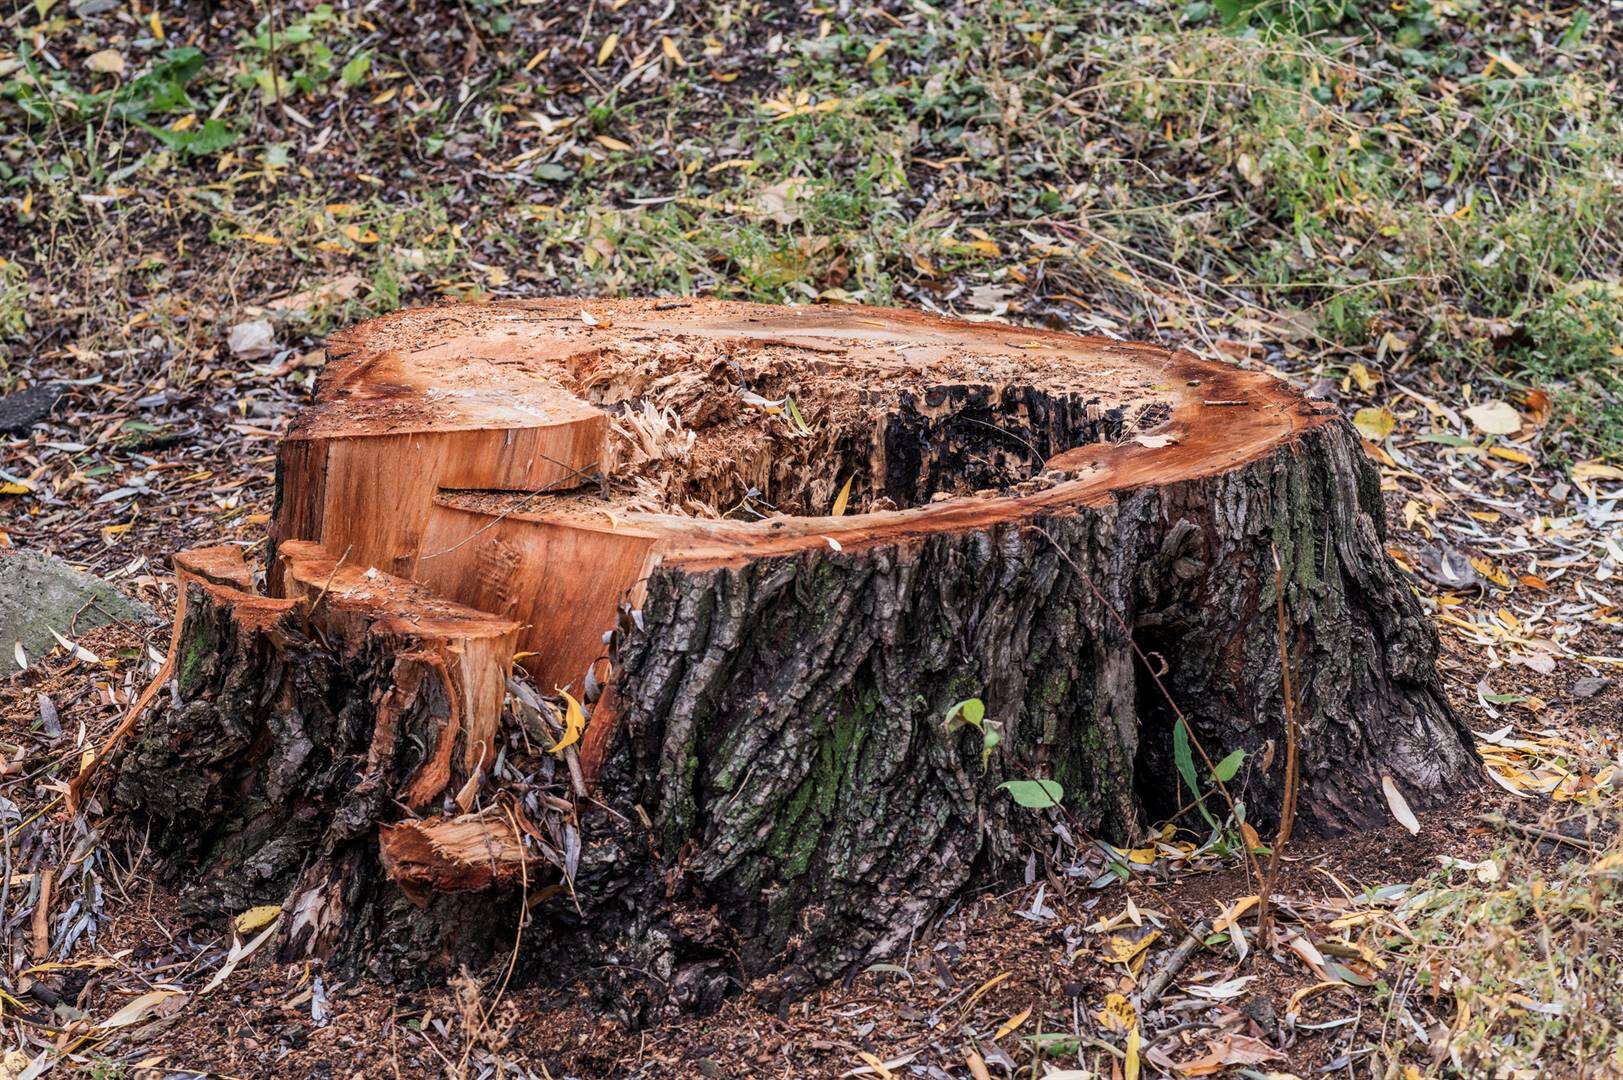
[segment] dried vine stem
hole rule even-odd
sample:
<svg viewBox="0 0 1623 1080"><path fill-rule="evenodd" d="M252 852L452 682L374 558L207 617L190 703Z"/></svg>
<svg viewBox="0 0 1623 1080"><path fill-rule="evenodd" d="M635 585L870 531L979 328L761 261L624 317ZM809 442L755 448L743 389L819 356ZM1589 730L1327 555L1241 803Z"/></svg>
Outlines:
<svg viewBox="0 0 1623 1080"><path fill-rule="evenodd" d="M1276 601L1281 667L1283 705L1286 721L1286 745L1285 778L1279 827L1270 853L1266 875L1259 893L1257 930L1261 952L1271 949L1272 923L1271 895L1276 885L1283 851L1289 841L1293 827L1298 795L1298 731L1297 712L1287 636L1288 630L1284 599L1284 578L1276 546L1272 551L1275 570Z"/></svg>

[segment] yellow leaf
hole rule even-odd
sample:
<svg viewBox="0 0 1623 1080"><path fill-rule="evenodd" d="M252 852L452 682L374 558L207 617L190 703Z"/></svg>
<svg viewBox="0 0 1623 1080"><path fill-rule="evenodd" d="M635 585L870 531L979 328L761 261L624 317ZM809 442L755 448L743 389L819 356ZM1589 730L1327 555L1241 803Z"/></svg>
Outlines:
<svg viewBox="0 0 1623 1080"><path fill-rule="evenodd" d="M1124 936L1114 935L1107 940L1108 949L1102 955L1106 961L1112 963L1128 964L1145 953L1151 944L1160 936L1159 931L1152 931L1151 933L1136 941Z"/></svg>
<svg viewBox="0 0 1623 1080"><path fill-rule="evenodd" d="M1139 1080L1141 1066L1140 1061L1141 1036L1139 1028L1135 1026L1128 1035L1125 1052L1124 1071L1125 1080Z"/></svg>
<svg viewBox="0 0 1623 1080"><path fill-rule="evenodd" d="M1346 989L1348 984L1333 980L1318 982L1298 990L1292 995L1287 1004L1286 1013L1287 1017L1293 1017L1299 1012L1302 1002L1308 998L1322 992L1333 989Z"/></svg>
<svg viewBox="0 0 1623 1080"><path fill-rule="evenodd" d="M1124 995L1117 993L1112 993L1107 996L1104 1006L1096 1014L1100 1024L1110 1031L1120 1033L1130 1031L1137 1024L1137 1015L1135 1009Z"/></svg>
<svg viewBox="0 0 1623 1080"><path fill-rule="evenodd" d="M281 913L280 904L268 904L254 907L238 915L233 922L238 934L246 935L267 925Z"/></svg>
<svg viewBox="0 0 1623 1080"><path fill-rule="evenodd" d="M1157 854L1155 847L1146 847L1129 850L1128 859L1135 864L1146 865L1154 862Z"/></svg>
<svg viewBox="0 0 1623 1080"><path fill-rule="evenodd" d="M1525 465L1532 465L1535 459L1530 455L1522 451L1511 448L1499 446L1489 448L1489 454L1506 460Z"/></svg>
<svg viewBox="0 0 1623 1080"><path fill-rule="evenodd" d="M360 244L367 244L376 243L380 237L375 231L352 224L345 224L340 227L340 232L351 241Z"/></svg>
<svg viewBox="0 0 1623 1080"><path fill-rule="evenodd" d="M888 1069L883 1061L876 1056L866 1051L859 1051L859 1055L866 1064L878 1075L884 1080L893 1080L894 1074Z"/></svg>
<svg viewBox="0 0 1623 1080"><path fill-rule="evenodd" d="M8 481L0 484L0 496L12 496L30 494L32 489L26 485L18 482Z"/></svg>
<svg viewBox="0 0 1623 1080"><path fill-rule="evenodd" d="M877 62L884 54L888 49L890 43L888 39L884 39L874 45L869 51L866 57L865 64L870 67Z"/></svg>
<svg viewBox="0 0 1623 1080"><path fill-rule="evenodd" d="M159 989L146 992L131 1000L113 1014L98 1024L98 1028L104 1030L125 1027L138 1023L150 1017L157 1008L177 996L183 1001L188 997L184 992L171 989Z"/></svg>
<svg viewBox="0 0 1623 1080"><path fill-rule="evenodd" d="M628 144L618 139L605 135L598 135L595 139L599 144L610 150L622 152L630 151L633 148Z"/></svg>
<svg viewBox="0 0 1623 1080"><path fill-rule="evenodd" d="M568 691L560 690L567 703L563 734L557 743L549 748L549 752L557 753L578 742L584 729L586 721L582 706Z"/></svg>
<svg viewBox="0 0 1623 1080"><path fill-rule="evenodd" d="M843 516L846 511L852 482L854 478L854 474L846 480L846 481L837 495L831 510L831 516Z"/></svg>
<svg viewBox="0 0 1623 1080"><path fill-rule="evenodd" d="M994 987L1010 977L1011 972L1003 972L988 980L984 983L966 999L963 1008L965 1015L972 1005Z"/></svg>
<svg viewBox="0 0 1623 1080"><path fill-rule="evenodd" d="M597 64L601 66L611 57L619 41L619 33L610 33L604 40L597 55Z"/></svg>
<svg viewBox="0 0 1623 1080"><path fill-rule="evenodd" d="M1527 78L1531 74L1526 68L1502 52L1489 55L1515 76L1519 78Z"/></svg>
<svg viewBox="0 0 1623 1080"><path fill-rule="evenodd" d="M1599 458L1576 463L1572 466L1571 473L1574 482L1581 482L1600 479L1611 480L1623 480L1623 467L1605 464Z"/></svg>
<svg viewBox="0 0 1623 1080"><path fill-rule="evenodd" d="M270 246L279 246L282 242L279 237L265 233L252 232L243 234L241 238L250 242Z"/></svg>
<svg viewBox="0 0 1623 1080"><path fill-rule="evenodd" d="M752 158L736 158L722 161L708 168L705 174L712 175L730 169L753 169L759 165L759 160Z"/></svg>
<svg viewBox="0 0 1623 1080"><path fill-rule="evenodd" d="M1348 369L1349 374L1362 392L1367 393L1373 390L1378 380L1362 362L1354 362Z"/></svg>
<svg viewBox="0 0 1623 1080"><path fill-rule="evenodd" d="M1512 583L1508 575L1487 559L1471 556L1468 561L1477 572L1495 584L1503 588L1510 588Z"/></svg>
<svg viewBox="0 0 1623 1080"><path fill-rule="evenodd" d="M152 35L157 41L162 42L167 38L158 11L155 9L149 13L148 22Z"/></svg>
<svg viewBox="0 0 1623 1080"><path fill-rule="evenodd" d="M1212 927L1214 933L1222 932L1232 925L1252 907L1259 903L1259 896L1254 894L1243 897L1236 901L1215 920Z"/></svg>
<svg viewBox="0 0 1623 1080"><path fill-rule="evenodd" d="M1396 425L1396 417L1385 407L1367 407L1357 411L1353 419L1354 426L1365 438L1378 443L1390 436Z"/></svg>
<svg viewBox="0 0 1623 1080"><path fill-rule="evenodd" d="M661 47L663 54L675 64L679 66L685 65L685 61L672 38L668 36L663 36L661 42Z"/></svg>
<svg viewBox="0 0 1623 1080"><path fill-rule="evenodd" d="M1028 1007L1022 1011L1012 1016L999 1027L993 1037L994 1042L1018 1029L1029 1017L1032 1011L1032 1007Z"/></svg>

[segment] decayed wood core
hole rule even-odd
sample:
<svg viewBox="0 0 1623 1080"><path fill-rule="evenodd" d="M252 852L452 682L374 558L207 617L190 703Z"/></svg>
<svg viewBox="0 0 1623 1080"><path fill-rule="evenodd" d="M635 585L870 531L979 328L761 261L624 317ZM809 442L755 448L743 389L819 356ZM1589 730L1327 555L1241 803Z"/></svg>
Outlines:
<svg viewBox="0 0 1623 1080"><path fill-rule="evenodd" d="M912 312L853 308L788 309L703 301L545 301L404 311L333 336L316 406L302 416L281 453L275 539L319 542L332 558L424 583L448 599L520 621L523 661L544 689L582 686L622 608L635 608L650 568L672 559L701 564L826 544L859 546L911 533L958 529L1103 497L1114 489L1229 469L1322 420L1271 379L1163 349L1023 328L948 321ZM848 483L842 516L831 514Z"/></svg>

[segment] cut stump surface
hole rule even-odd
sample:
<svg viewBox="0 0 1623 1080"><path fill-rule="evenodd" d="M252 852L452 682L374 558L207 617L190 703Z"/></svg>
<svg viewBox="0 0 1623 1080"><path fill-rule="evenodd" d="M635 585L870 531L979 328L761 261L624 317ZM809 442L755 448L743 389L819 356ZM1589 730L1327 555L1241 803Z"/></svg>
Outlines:
<svg viewBox="0 0 1623 1080"><path fill-rule="evenodd" d="M524 861L540 812L503 787L523 734L502 709L502 687L515 661L544 693L566 690L590 709L575 784L588 786L560 915L537 919L536 951L569 939L615 959L617 999L707 1007L735 981L788 991L890 953L961 892L1052 845L1046 815L1016 807L1000 784L1041 776L1062 784L1068 826L1126 841L1180 806L1170 696L1213 757L1248 752L1232 788L1258 823L1277 813L1284 747L1275 558L1281 575L1302 738L1303 821L1327 832L1384 822L1386 775L1418 806L1446 800L1476 781L1476 757L1433 672L1437 636L1386 554L1379 482L1349 426L1270 376L1155 347L875 308L786 309L704 301L544 302L403 311L333 336L318 393L281 447L268 599L178 561L185 599L170 665L177 700L118 751L115 798L173 825L166 850L231 886L231 902L286 900L286 949L383 968L445 960L477 935L444 928L446 896L480 897L497 925L512 892L544 885ZM965 698L980 698L997 739L943 718ZM183 761L195 781L182 802L152 794Z"/></svg>

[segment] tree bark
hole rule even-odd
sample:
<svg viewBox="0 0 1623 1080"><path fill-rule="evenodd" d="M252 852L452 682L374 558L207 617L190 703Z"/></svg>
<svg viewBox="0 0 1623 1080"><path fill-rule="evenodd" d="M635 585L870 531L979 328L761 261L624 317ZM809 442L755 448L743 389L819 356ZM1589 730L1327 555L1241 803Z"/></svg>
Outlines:
<svg viewBox="0 0 1623 1080"><path fill-rule="evenodd" d="M1268 378L1162 350L892 312L789 312L738 305L599 304L583 327L573 304L444 309L383 319L338 336L317 405L283 449L269 599L253 596L240 572L204 573L212 557L178 560L183 596L164 701L102 755L115 763L109 800L146 817L169 864L197 876L186 895L203 912L283 902L283 954L420 977L504 948L535 897L524 962L556 979L577 972L634 1023L665 1007L708 1009L738 987L777 999L896 952L954 899L1054 849L1056 825L1125 843L1182 805L1172 748L1175 702L1212 758L1247 752L1230 789L1258 826L1277 814L1285 743L1274 559L1280 563L1301 734L1302 824L1330 834L1386 821L1381 779L1389 775L1417 807L1446 802L1477 781L1477 759L1435 676L1436 634L1386 553L1379 481L1350 427ZM538 730L498 691L516 657L543 691L564 688L591 713L582 743L547 754L553 738L570 741L564 698ZM863 513L709 517L646 504L651 490L697 507L744 488L797 508L860 505ZM575 806L518 777L555 777L574 752L593 796ZM1063 786L1062 811L1022 810L1001 785L1038 777ZM777 420L715 402L716 382L739 379L776 392L737 391ZM982 699L984 728L944 723L954 703ZM693 369L703 394L673 397ZM502 499L466 487L540 493ZM636 452L604 442L612 426Z"/></svg>

